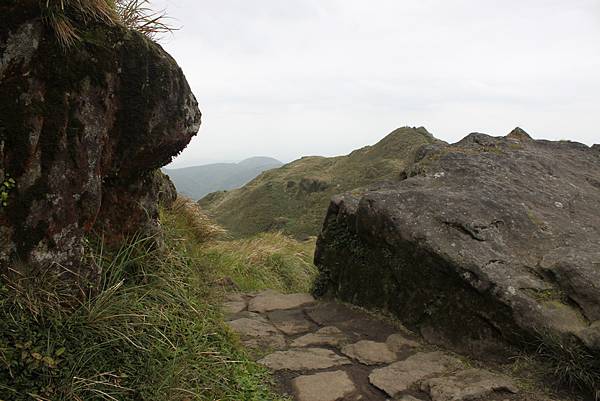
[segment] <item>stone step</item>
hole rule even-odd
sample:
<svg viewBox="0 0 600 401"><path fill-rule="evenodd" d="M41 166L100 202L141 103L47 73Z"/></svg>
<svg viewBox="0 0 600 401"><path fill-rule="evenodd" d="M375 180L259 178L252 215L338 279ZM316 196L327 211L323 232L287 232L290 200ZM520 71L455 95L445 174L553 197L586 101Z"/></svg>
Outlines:
<svg viewBox="0 0 600 401"><path fill-rule="evenodd" d="M487 370L470 368L450 353L433 349L409 331L378 319L365 312L334 302L319 302L307 294L281 294L270 290L255 294L229 294L222 306L230 328L238 334L243 344L252 350L259 363L271 369L282 389L288 389L296 401L384 401L388 400L419 401L461 401L465 400L492 401L524 401L511 378Z"/></svg>

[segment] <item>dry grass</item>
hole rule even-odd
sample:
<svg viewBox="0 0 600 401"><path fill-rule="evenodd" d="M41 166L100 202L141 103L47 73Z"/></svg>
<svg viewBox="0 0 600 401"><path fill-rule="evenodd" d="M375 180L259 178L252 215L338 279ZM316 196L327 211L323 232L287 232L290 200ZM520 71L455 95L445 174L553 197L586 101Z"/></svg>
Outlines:
<svg viewBox="0 0 600 401"><path fill-rule="evenodd" d="M164 11L153 11L148 0L40 0L41 11L45 21L53 30L60 44L66 48L72 46L81 39L80 34L81 27L93 22L100 22L111 26L120 25L138 31L152 39L156 39L158 35L170 32L176 29L167 22L168 18Z"/></svg>
<svg viewBox="0 0 600 401"><path fill-rule="evenodd" d="M177 29L168 23L169 19L164 10L158 11L154 11L150 6L149 0L121 0L116 2L116 10L123 24L129 28L134 29L152 39L156 39L159 35L172 32Z"/></svg>
<svg viewBox="0 0 600 401"><path fill-rule="evenodd" d="M223 241L215 241L205 244L200 255L202 261L205 266L223 279L231 279L237 288L243 291L252 291L266 289L273 289L284 292L309 292L317 272L313 262L315 239L300 242L281 233L263 233L252 237L243 239Z"/></svg>
<svg viewBox="0 0 600 401"><path fill-rule="evenodd" d="M172 207L173 213L185 219L187 226L195 238L200 242L205 242L223 237L226 233L225 229L215 223L204 213L199 205L191 199L183 196L179 195Z"/></svg>

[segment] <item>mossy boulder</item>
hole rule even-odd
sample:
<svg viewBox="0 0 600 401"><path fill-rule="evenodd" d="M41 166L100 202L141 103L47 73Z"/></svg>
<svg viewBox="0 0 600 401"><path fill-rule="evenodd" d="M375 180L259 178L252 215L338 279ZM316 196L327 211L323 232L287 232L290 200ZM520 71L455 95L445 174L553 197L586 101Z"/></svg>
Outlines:
<svg viewBox="0 0 600 401"><path fill-rule="evenodd" d="M138 33L122 27L88 23L80 29L82 41L67 49L62 48L49 28L43 23L37 2L11 2L0 6L0 185L8 176L17 183L8 195L5 206L0 206L0 267L4 270L17 262L40 266L55 265L84 277L91 273L82 266L82 238L93 231L110 243L116 243L137 232L148 233L156 228L159 176L153 171L167 163L186 146L199 129L201 114L185 77L178 65L160 46Z"/></svg>
<svg viewBox="0 0 600 401"><path fill-rule="evenodd" d="M427 146L418 151L404 181L388 184L359 196L345 195L332 200L317 246L316 263L321 273L315 291L369 307L389 310L429 339L480 355L503 354L510 346L530 343L549 334L584 340L593 345L591 328L600 318L600 154L583 144L565 141L556 142L531 139L523 130L517 129L506 137L498 138L482 134L472 134L456 144Z"/></svg>

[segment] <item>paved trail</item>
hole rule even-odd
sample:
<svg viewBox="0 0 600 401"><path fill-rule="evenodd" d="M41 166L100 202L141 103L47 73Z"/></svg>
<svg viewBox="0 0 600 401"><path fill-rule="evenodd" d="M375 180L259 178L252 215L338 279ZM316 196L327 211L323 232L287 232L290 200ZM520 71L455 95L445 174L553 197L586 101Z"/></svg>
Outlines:
<svg viewBox="0 0 600 401"><path fill-rule="evenodd" d="M273 291L266 291L258 294L230 294L224 306L230 327L240 335L244 344L252 350L259 362L274 371L275 376L282 389L299 401L380 401L391 400L414 401L516 401L532 400L531 395L523 396L511 378L486 370L471 368L451 354L434 349L412 334L363 312L335 302L317 302L308 294L283 295Z"/></svg>

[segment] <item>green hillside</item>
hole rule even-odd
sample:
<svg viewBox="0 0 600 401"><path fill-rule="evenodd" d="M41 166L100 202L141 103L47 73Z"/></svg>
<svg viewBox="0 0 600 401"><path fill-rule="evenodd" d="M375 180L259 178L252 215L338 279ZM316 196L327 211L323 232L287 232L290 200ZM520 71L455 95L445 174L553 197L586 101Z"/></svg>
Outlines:
<svg viewBox="0 0 600 401"><path fill-rule="evenodd" d="M281 230L289 234L302 238L318 234L330 199L334 195L363 187L382 181L399 179L403 170L417 148L438 141L424 128L403 127L394 131L376 144L356 150L346 156L332 157L304 157L281 167L263 173L240 189L217 192L208 195L199 201L200 205L220 224L236 235L249 235L264 231Z"/></svg>
<svg viewBox="0 0 600 401"><path fill-rule="evenodd" d="M218 163L175 169L162 169L172 180L177 188L178 192L196 200L212 192L222 190L228 190L238 188L249 182L261 173L272 168L280 167L283 163L273 158L267 157L253 157L242 161L238 163Z"/></svg>

